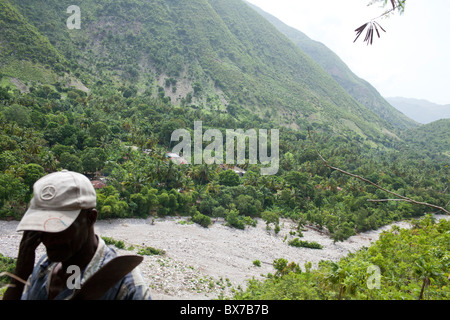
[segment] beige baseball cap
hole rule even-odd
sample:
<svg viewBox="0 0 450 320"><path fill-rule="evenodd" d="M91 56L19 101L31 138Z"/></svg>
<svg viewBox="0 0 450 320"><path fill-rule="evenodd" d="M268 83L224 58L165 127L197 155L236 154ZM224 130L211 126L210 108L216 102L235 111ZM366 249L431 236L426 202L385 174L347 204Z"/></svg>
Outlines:
<svg viewBox="0 0 450 320"><path fill-rule="evenodd" d="M53 233L61 232L68 228L77 218L82 209L88 209L95 208L96 204L96 192L90 180L85 176L79 173L66 170L61 171L49 174L36 181L33 187L33 198L31 199L30 206L20 222L16 230L21 231L27 230L48 232Z"/></svg>

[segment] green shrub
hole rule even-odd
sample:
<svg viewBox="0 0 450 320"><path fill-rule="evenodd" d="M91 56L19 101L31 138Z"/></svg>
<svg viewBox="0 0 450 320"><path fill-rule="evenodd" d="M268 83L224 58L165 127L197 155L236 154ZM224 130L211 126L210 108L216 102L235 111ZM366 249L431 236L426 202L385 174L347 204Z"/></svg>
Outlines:
<svg viewBox="0 0 450 320"><path fill-rule="evenodd" d="M226 225L232 227L243 230L248 225L255 227L257 223L257 221L251 218L251 217L239 215L239 212L236 210L229 210L229 211L226 215Z"/></svg>
<svg viewBox="0 0 450 320"><path fill-rule="evenodd" d="M139 249L137 253L141 255L164 255L165 253L165 251L160 249L158 249L151 247L144 247L146 248Z"/></svg>
<svg viewBox="0 0 450 320"><path fill-rule="evenodd" d="M112 238L108 237L101 237L104 241L106 245L113 245L119 249L124 249L125 247L125 245L124 241L120 240L116 240Z"/></svg>
<svg viewBox="0 0 450 320"><path fill-rule="evenodd" d="M5 272L13 273L15 269L15 265L16 263L15 259L3 256L4 255L0 254L0 273ZM10 278L7 276L4 276L0 277L0 287L2 287L7 284L9 283Z"/></svg>
<svg viewBox="0 0 450 320"><path fill-rule="evenodd" d="M205 215L200 213L201 212L197 212L192 218L192 221L206 228L210 225L211 225L211 218Z"/></svg>
<svg viewBox="0 0 450 320"><path fill-rule="evenodd" d="M238 174L232 170L226 170L219 173L219 183L220 185L231 186L238 186L240 183L240 179Z"/></svg>
<svg viewBox="0 0 450 320"><path fill-rule="evenodd" d="M322 249L323 247L323 246L316 242L311 242L300 240L299 238L295 238L295 239L289 241L288 243L290 246L299 247L309 248L316 249Z"/></svg>

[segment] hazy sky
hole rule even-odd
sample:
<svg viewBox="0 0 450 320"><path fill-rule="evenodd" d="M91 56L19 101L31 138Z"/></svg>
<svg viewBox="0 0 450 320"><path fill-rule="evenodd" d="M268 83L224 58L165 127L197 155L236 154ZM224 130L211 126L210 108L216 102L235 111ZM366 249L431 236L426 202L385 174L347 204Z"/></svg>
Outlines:
<svg viewBox="0 0 450 320"><path fill-rule="evenodd" d="M410 98L424 99L440 104L450 104L450 0L407 0L405 13L401 15L397 14L387 19L377 20L387 32L382 34L380 39L375 37L373 46L363 44L364 32L355 44L355 28L382 14L384 10L378 4L367 6L370 0L248 0L248 1L276 17L288 25L301 31L314 40L320 41L336 53L350 68L355 74L371 83L384 97L400 96Z"/></svg>

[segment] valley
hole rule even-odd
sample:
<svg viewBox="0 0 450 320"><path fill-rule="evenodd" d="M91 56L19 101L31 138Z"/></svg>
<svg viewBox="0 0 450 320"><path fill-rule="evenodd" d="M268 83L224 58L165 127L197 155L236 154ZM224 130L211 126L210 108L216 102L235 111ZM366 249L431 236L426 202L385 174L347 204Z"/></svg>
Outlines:
<svg viewBox="0 0 450 320"><path fill-rule="evenodd" d="M450 118L422 125L394 108L369 83L355 75L333 51L241 0L194 0L187 2L171 0L83 1L80 5L81 28L68 28L68 7L74 4L67 0L0 0L0 206L1 254L13 257L21 237L12 231L29 207L35 181L49 173L65 169L82 173L90 179L96 191L99 235L111 238L112 244L122 241L121 253L152 247L166 251L166 256L146 256L144 274L159 299L211 299L224 292L238 299L269 297L280 289L279 299L339 299L348 292L344 284L353 279L359 279L346 296L350 299L416 299L421 285L429 280L408 258L417 257L438 274L426 297L432 299L449 298L444 277L448 275L446 225L426 221L409 232L394 229L379 246L372 244L382 229L395 223L405 227L405 220L443 214L449 207ZM385 289L374 295L362 283L369 265L387 266L382 277L391 277ZM254 280L246 292L230 290L261 274L274 273L272 278ZM291 280L299 292L285 292L276 285ZM224 138L229 131L245 136L242 144ZM372 185L345 174L332 167L366 178ZM275 170L262 175L268 164L255 160L267 159ZM394 199L388 191L415 200ZM371 247L355 256L352 252L365 246ZM402 252L401 261L395 260L395 252ZM320 271L308 273L313 264ZM419 273L412 282L410 273ZM9 261L1 269L16 263Z"/></svg>

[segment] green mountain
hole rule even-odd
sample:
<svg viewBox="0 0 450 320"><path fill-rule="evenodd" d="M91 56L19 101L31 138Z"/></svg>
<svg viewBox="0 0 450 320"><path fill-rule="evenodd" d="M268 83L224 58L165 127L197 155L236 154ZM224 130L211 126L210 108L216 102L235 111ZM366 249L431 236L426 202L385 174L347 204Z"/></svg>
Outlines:
<svg viewBox="0 0 450 320"><path fill-rule="evenodd" d="M236 116L250 112L284 126L303 129L311 125L328 131L362 138L372 142L386 142L395 138L395 127L359 103L351 96L319 65L272 25L241 0L193 0L188 2L171 0L131 1L86 0L79 4L81 12L81 29L67 29L66 22L70 15L66 11L73 1L0 0L1 6L16 14L2 14L2 25L18 24L35 45L17 55L3 55L0 64L0 72L5 76L19 78L22 82L37 81L28 70L21 71L15 67L20 64L41 67L55 78L68 84L76 82L68 76L67 71L89 89L96 83L129 87L140 93L147 92L164 97L179 105L193 105L197 107L224 109ZM2 48L16 48L23 45L23 39L9 30L9 35L2 37Z"/></svg>
<svg viewBox="0 0 450 320"><path fill-rule="evenodd" d="M415 148L428 151L431 155L439 153L442 153L450 157L450 119L441 119L416 128L404 131L401 136L406 143Z"/></svg>
<svg viewBox="0 0 450 320"><path fill-rule="evenodd" d="M416 121L423 124L426 124L437 120L450 118L450 105L441 105L430 102L426 100L420 99L416 99L397 97L386 98L389 103L400 111Z"/></svg>
<svg viewBox="0 0 450 320"><path fill-rule="evenodd" d="M355 75L345 63L331 50L323 44L310 38L302 32L287 25L275 17L253 5L249 4L259 13L274 25L279 31L285 35L303 51L321 66L358 102L374 112L385 120L391 125L400 129L405 129L417 126L417 119L413 118L415 121L407 117L402 109L400 112L389 104L371 84Z"/></svg>
<svg viewBox="0 0 450 320"><path fill-rule="evenodd" d="M81 29L68 29L66 22L71 15L66 9L74 3L63 0L1 0L0 106L0 218L21 218L32 196L34 182L44 174L62 169L77 171L96 179L99 219L137 217L185 216L206 227L212 217L226 218L227 225L242 229L255 223L254 218L261 217L269 224L278 224L278 217L286 217L327 229L335 241L403 219L422 216L427 208L409 203L368 201L385 199L390 196L381 190L326 167L318 157L306 131L308 126L314 126L317 148L330 164L365 177L383 187L416 200L448 207L448 156L444 155L447 123L420 128L402 136L398 129L355 100L318 64L269 22L242 1L170 0L80 1ZM166 155L174 147L170 137L176 129L186 128L192 132L195 121L203 120L203 129L212 128L224 132L228 129L279 129L279 161L274 161L279 170L273 175L260 175L264 164L238 164L246 172L244 176L215 164L176 165ZM204 151L211 144L203 141ZM221 156L219 146L214 154Z"/></svg>
<svg viewBox="0 0 450 320"><path fill-rule="evenodd" d="M55 81L55 73L64 69L63 65L66 61L62 54L52 46L47 37L41 34L37 28L31 23L19 12L18 8L12 5L7 1L0 1L0 29L2 30L0 34L0 72L6 75L19 78L25 81L33 80L36 81Z"/></svg>

